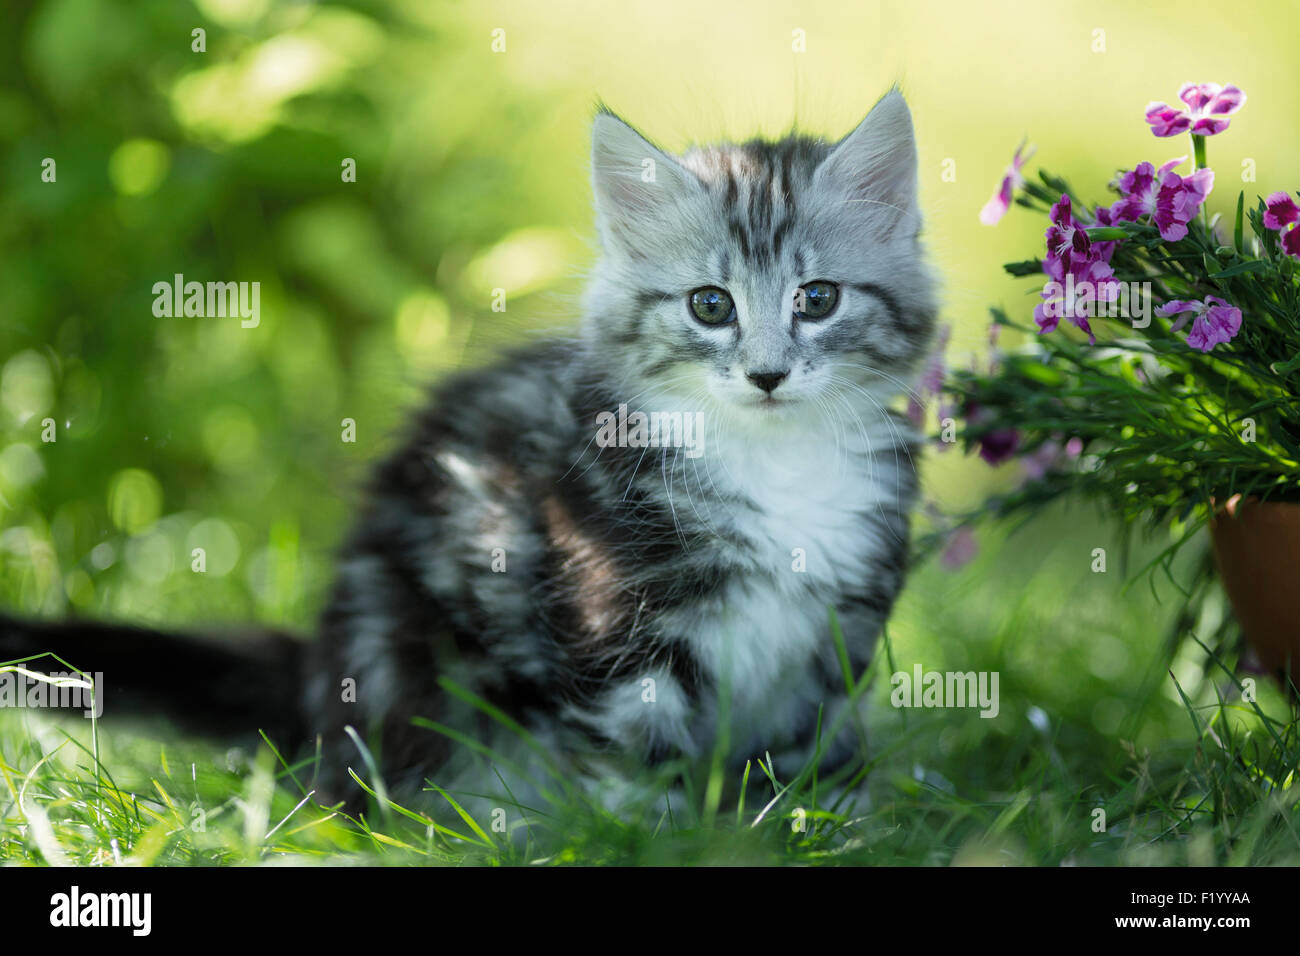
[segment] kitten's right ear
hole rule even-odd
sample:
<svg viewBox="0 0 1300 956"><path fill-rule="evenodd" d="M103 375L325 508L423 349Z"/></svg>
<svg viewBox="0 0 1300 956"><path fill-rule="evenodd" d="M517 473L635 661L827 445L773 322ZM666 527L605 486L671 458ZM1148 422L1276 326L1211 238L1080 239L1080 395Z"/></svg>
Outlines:
<svg viewBox="0 0 1300 956"><path fill-rule="evenodd" d="M901 93L894 88L880 100L854 130L836 145L814 173L814 189L843 197L844 202L857 209L875 232L886 234L903 224L913 236L920 224L916 193L918 169L915 137L910 111Z"/></svg>
<svg viewBox="0 0 1300 956"><path fill-rule="evenodd" d="M603 238L624 243L651 238L655 226L667 226L680 220L679 206L702 194L703 186L696 177L615 114L602 107L593 121L592 174L597 224Z"/></svg>

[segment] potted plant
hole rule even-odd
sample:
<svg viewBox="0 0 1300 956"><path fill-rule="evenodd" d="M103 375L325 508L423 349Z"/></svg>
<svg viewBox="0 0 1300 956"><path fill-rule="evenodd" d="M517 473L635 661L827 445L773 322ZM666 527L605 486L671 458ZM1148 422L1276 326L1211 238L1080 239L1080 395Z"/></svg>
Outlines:
<svg viewBox="0 0 1300 956"><path fill-rule="evenodd" d="M1117 176L1105 201L1088 201L1065 182L1044 172L1036 183L1021 174L1027 158L1019 149L999 189L980 217L995 224L1012 202L1044 218L1046 246L1039 256L1005 266L1009 273L1043 283L1031 319L993 309L994 330L1009 326L1031 334L1030 345L995 353L984 367L951 372L942 388L951 409L950 435L994 465L1015 457L1032 464L1033 479L995 502L998 514L1034 509L1065 493L1088 495L1129 525L1166 526L1174 541L1158 560L1164 561L1208 523L1215 557L1239 624L1265 666L1300 679L1300 410L1300 202L1285 190L1250 199L1239 193L1231 218L1210 217L1205 202L1215 188L1214 168L1207 162L1207 141L1225 131L1246 97L1236 86L1188 84L1179 92L1180 108L1153 102L1145 114L1156 138L1190 135L1193 156L1135 163Z"/></svg>

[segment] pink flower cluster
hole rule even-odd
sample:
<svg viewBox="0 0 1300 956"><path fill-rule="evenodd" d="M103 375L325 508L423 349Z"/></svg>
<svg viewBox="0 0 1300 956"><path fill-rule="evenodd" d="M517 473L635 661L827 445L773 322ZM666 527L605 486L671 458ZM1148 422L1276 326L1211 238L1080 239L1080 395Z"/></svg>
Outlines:
<svg viewBox="0 0 1300 956"><path fill-rule="evenodd" d="M1187 225L1197 214L1213 187L1214 172L1207 168L1200 169L1185 178L1172 170L1186 160L1185 156L1168 161L1157 170L1148 162L1141 163L1132 171L1125 173L1119 181L1119 188L1124 196L1109 209L1113 221L1138 221L1144 216L1149 216L1165 241L1176 241L1185 237L1188 231Z"/></svg>
<svg viewBox="0 0 1300 956"><path fill-rule="evenodd" d="M1050 211L1050 224L1045 234L1047 253L1043 262L1043 271L1054 281L1041 294L1042 302L1035 308L1034 319L1042 334L1055 330L1062 315L1066 316L1095 343L1095 339L1087 317L1088 311L1077 298L1085 294L1092 301L1110 301L1118 294L1113 272L1109 264L1116 243L1095 243L1088 237L1085 226L1074 217L1070 197L1063 194Z"/></svg>
<svg viewBox="0 0 1300 956"><path fill-rule="evenodd" d="M1093 241L1088 234L1088 223L1076 217L1070 196L1063 194L1051 208L1042 269L1052 281L1044 290L1033 316L1041 334L1055 331L1063 314L1096 343L1084 309L1074 300L1078 289L1094 302L1112 301L1118 288L1110 260L1124 238ZM1175 171L1188 157L1173 158L1158 167L1147 161L1122 174L1115 184L1122 197L1109 207L1099 206L1092 217L1094 226L1108 227L1123 222L1150 222L1165 242L1176 242L1188 236L1189 224L1199 215L1214 185L1214 170L1204 166L1203 141L1195 140L1198 167L1186 177ZM1155 137L1166 137L1185 132L1201 138L1219 134L1229 127L1228 117L1243 107L1247 96L1235 85L1187 83L1177 93L1185 108L1174 108L1162 102L1148 104L1145 115ZM1186 339L1191 347L1207 352L1234 339L1241 327L1241 310L1220 299L1209 295L1202 301L1170 301L1156 310L1161 317L1182 316L1170 328L1175 332L1192 322ZM1300 259L1300 207L1288 192L1277 192L1267 198L1264 224L1279 232L1283 251ZM980 212L981 223L996 225L1009 206L1015 189L1025 184L1021 171L1029 157L1021 142L993 197ZM995 438L992 456L1014 453L998 446Z"/></svg>

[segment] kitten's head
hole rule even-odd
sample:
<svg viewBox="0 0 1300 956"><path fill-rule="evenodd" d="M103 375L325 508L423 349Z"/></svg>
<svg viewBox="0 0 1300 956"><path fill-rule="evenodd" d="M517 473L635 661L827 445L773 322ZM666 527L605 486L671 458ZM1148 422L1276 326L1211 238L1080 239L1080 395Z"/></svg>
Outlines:
<svg viewBox="0 0 1300 956"><path fill-rule="evenodd" d="M871 395L877 402L904 389L928 344L935 310L934 289L918 245L917 160L910 112L900 92L888 93L853 131L837 144L793 135L779 141L705 146L671 157L609 111L598 113L593 130L593 178L598 227L603 249L588 295L584 332L594 359L618 389L707 399L743 418L778 422L830 395Z"/></svg>

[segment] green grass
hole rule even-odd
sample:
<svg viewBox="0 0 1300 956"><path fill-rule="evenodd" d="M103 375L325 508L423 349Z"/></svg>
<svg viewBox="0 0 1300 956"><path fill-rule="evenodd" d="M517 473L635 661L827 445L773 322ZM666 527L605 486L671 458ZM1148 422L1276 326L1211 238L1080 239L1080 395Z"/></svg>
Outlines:
<svg viewBox="0 0 1300 956"><path fill-rule="evenodd" d="M88 720L0 710L0 860L11 863L152 864L356 863L393 865L786 864L1268 865L1300 863L1300 723L1276 687L1259 678L1257 704L1242 700L1243 685L1224 649L1192 638L1169 643L1185 605L1171 587L1124 587L1120 572L1089 573L1090 533L1063 534L1060 516L990 545L974 564L957 574L929 564L917 571L869 675L852 675L870 700L869 747L846 773L865 777L848 798L811 763L796 780L773 780L760 758L735 779L709 765L686 769L687 784L671 797L663 779L646 778L647 800L615 816L553 782L549 799L524 807L502 797L506 834L462 811L456 798L433 787L399 804L374 798L365 813L352 817L307 798L311 761L288 767L266 742L242 749L102 720L93 743ZM914 661L936 670L997 670L1002 712L987 721L969 710L904 710L889 706L889 671L910 669ZM1199 604L1192 632L1212 632L1224 610L1215 593ZM354 771L374 794L385 791L361 758Z"/></svg>

